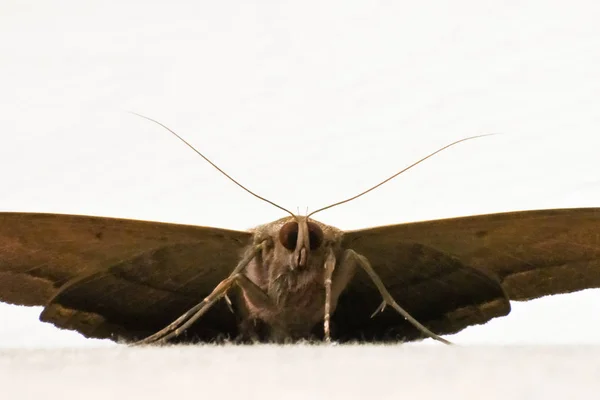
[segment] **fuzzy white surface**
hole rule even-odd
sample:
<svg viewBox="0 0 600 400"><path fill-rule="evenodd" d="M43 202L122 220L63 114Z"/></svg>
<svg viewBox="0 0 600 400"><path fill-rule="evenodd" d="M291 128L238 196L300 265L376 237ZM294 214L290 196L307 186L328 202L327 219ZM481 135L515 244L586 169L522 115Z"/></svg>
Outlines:
<svg viewBox="0 0 600 400"><path fill-rule="evenodd" d="M166 399L198 398L291 399L321 398L326 399L393 399L402 398L439 399L544 399L595 398L600 388L600 348L596 346L465 347L363 346L298 346L259 346L247 347L225 346L178 347L138 349L119 347L110 349L62 350L5 350L0 353L0 383L2 387L2 398L9 399Z"/></svg>

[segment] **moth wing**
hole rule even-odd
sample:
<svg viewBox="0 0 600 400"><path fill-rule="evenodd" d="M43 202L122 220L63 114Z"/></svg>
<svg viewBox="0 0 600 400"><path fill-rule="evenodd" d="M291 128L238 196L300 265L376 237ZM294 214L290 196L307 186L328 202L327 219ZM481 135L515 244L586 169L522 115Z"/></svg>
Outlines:
<svg viewBox="0 0 600 400"><path fill-rule="evenodd" d="M594 208L541 210L492 214L386 226L344 233L343 247L352 249L366 256L380 275L384 283L395 282L392 293L401 306L404 299L409 305L413 296L417 296L420 303L433 294L424 290L407 295L414 284L414 268L422 269L427 260L412 267L405 262L394 262L394 256L390 257L390 250L404 243L417 244L428 251L438 252L460 264L464 274L472 277L476 273L500 285L510 300L527 300L547 295L571 292L588 288L600 287L600 209ZM438 325L436 333L451 333L477 322L466 319L464 323L455 324L452 308L459 309L454 306L446 306L447 310L443 315L448 321L439 326L436 317L407 305L408 311L415 310L413 316L426 325ZM440 276L432 277L438 283L430 283L431 279L424 275L419 279L425 279L425 287L438 287L444 282L453 286L457 293L473 291L469 279L455 280ZM435 301L450 304L454 303L454 298L434 295ZM473 305L479 309L487 303L494 304L473 298ZM363 285L366 278L361 276L356 285ZM414 336L409 328L407 337ZM355 286L351 284L348 290L352 291Z"/></svg>
<svg viewBox="0 0 600 400"><path fill-rule="evenodd" d="M53 214L21 213L0 213L0 300L14 304L46 306L40 319L64 328L76 330L89 337L133 340L159 329L200 301L224 278L234 269L244 248L251 239L251 233L214 228L110 218ZM233 334L236 328L231 312L218 313L218 307L203 318L202 331L197 333L209 340L220 334Z"/></svg>

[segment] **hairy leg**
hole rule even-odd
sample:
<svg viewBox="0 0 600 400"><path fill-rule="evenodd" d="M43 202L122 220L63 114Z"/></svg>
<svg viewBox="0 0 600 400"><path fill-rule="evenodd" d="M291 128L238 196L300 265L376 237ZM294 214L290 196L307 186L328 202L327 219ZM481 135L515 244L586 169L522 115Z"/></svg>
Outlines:
<svg viewBox="0 0 600 400"><path fill-rule="evenodd" d="M380 277L372 267L367 258L353 250L349 249L344 252L342 259L336 269L333 279L331 291L332 303L333 305L337 304L337 300L354 275L357 266L360 266L369 276L377 288L383 300L382 305L377 309L373 315L382 310L387 305L392 307L424 335L445 344L453 344L447 340L432 332L413 317L408 312L398 305L383 283Z"/></svg>
<svg viewBox="0 0 600 400"><path fill-rule="evenodd" d="M243 291L246 290L249 296L256 297L256 301L260 304L261 301L264 301L264 297L268 298L267 294L265 293L245 276L241 274L243 270L257 254L261 252L264 245L264 242L249 249L233 271L228 277L219 283L211 293L201 302L189 310L163 329L148 337L132 344L134 345L140 345L165 342L170 339L179 335L192 325L194 322L210 309L215 302L224 297L226 297L229 290L236 283ZM256 289L261 292L259 294Z"/></svg>

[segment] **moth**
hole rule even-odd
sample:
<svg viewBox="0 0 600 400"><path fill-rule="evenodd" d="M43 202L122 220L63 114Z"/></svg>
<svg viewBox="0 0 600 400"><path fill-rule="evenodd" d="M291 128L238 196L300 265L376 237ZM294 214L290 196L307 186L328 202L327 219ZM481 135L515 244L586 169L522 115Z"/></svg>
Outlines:
<svg viewBox="0 0 600 400"><path fill-rule="evenodd" d="M385 226L345 232L311 218L315 213L360 197L429 157L469 137L438 150L363 193L304 216L294 214L246 189L196 150L199 155L249 193L291 214L248 231L99 217L32 213L0 213L0 301L16 304L45 306L39 319L65 329L77 330L85 336L138 344L234 341L239 342L281 342L305 340L348 342L404 342L430 337L448 344L440 335L455 333L470 325L479 324L510 313L510 300L527 300L549 295L600 287L600 208L544 210L492 214ZM144 117L161 125L187 144L181 137L157 121Z"/></svg>

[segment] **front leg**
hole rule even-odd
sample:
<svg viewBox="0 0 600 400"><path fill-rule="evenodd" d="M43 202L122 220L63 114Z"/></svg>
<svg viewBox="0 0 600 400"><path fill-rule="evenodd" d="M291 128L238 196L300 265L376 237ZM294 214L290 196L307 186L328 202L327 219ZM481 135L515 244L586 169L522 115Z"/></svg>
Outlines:
<svg viewBox="0 0 600 400"><path fill-rule="evenodd" d="M328 252L324 265L325 271L324 278L325 294L324 317L324 338L327 343L331 342L330 326L330 322L332 299L332 277L335 267L336 259L333 250L329 247ZM336 295L334 304L336 304L339 293L337 297Z"/></svg>
<svg viewBox="0 0 600 400"><path fill-rule="evenodd" d="M425 335L433 339L449 345L452 343L432 332L409 314L406 310L399 306L389 292L376 272L372 267L367 258L351 249L347 249L344 253L340 262L335 271L332 282L331 293L331 304L336 305L339 297L355 274L357 264L369 275L383 299L382 307L387 304L393 308L421 332Z"/></svg>
<svg viewBox="0 0 600 400"><path fill-rule="evenodd" d="M262 250L264 246L263 242L249 249L229 276L218 284L212 292L201 302L186 312L166 327L152 335L132 344L134 345L141 345L155 343L163 343L170 339L179 335L187 329L198 319L212 307L212 305L222 298L227 297L227 293L234 284L237 284L249 297L253 301L260 305L267 305L270 300L267 294L241 273L246 267Z"/></svg>
<svg viewBox="0 0 600 400"><path fill-rule="evenodd" d="M207 296L203 302L193 309L193 315L186 322L181 325L163 332L159 332L157 336L152 336L137 343L139 344L156 343L163 343L181 334L187 329L199 318L216 302L227 295L228 291L236 284L250 303L258 307L269 309L276 307L268 295L245 275L241 273L237 273L221 281L209 296ZM180 317L185 317L189 312Z"/></svg>

